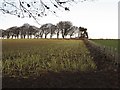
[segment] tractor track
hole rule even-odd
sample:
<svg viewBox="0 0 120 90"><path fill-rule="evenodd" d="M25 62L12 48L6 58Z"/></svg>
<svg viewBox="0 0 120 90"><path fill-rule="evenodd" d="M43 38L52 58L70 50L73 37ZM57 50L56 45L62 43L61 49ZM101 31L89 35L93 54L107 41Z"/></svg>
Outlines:
<svg viewBox="0 0 120 90"><path fill-rule="evenodd" d="M113 59L109 57L97 47L96 47L92 45L91 44L88 40L84 39L86 40L83 40L86 46L90 52L91 56L93 57L94 61L96 64L97 68L96 72L99 72L98 74L96 73L97 76L99 74L100 78L97 80L104 80L102 81L107 83L107 84L112 86L113 87L118 87L118 78L119 74L118 70L119 72L118 68L119 70L119 65L114 62L113 63ZM102 75L101 77L101 73L104 73L103 77ZM106 81L106 77L108 80L109 81Z"/></svg>

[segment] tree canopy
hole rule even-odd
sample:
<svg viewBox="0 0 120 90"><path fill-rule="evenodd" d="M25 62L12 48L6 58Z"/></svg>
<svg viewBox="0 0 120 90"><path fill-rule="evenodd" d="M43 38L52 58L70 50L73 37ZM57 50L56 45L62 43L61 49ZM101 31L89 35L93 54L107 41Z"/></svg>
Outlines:
<svg viewBox="0 0 120 90"><path fill-rule="evenodd" d="M18 39L19 38L25 39L26 38L48 38L48 35L50 35L50 38L54 37L52 36L56 34L58 39L60 34L61 36L62 34L62 38L66 38L66 36L70 36L70 38L76 34L78 34L78 36L73 38L88 38L87 28L81 27L73 26L72 22L68 21L61 21L59 22L55 25L51 23L48 23L41 25L42 26L38 28L38 27L31 25L30 25L27 23L26 23L19 27L15 26L9 28L5 30L1 30L0 28L0 32L2 33L2 36L0 36L1 37L4 39L5 38L9 39L12 38L10 39L14 38ZM44 35L45 37L42 36ZM55 36L54 38L56 38Z"/></svg>

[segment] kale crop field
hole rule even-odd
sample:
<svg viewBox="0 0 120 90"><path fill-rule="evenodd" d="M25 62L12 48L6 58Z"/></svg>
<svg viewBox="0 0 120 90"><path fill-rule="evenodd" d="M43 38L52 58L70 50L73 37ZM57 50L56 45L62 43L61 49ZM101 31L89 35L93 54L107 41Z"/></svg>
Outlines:
<svg viewBox="0 0 120 90"><path fill-rule="evenodd" d="M88 48L84 42L83 40L74 40L68 39L70 40L60 39L5 39L3 40L2 41L2 63L3 83L3 88L8 88L12 87L17 88L30 88L51 87L75 87L79 88L94 87L117 87L116 77L116 71L112 70L106 71L108 70L98 70L99 66L103 68L108 68L109 62L107 62L101 59L101 57L98 57L98 61L97 61L91 53L92 53ZM102 63L98 64L97 62L99 62L100 59Z"/></svg>
<svg viewBox="0 0 120 90"><path fill-rule="evenodd" d="M83 42L84 41L76 40L77 41L73 40L3 40L3 71L5 75L8 75L16 77L20 76L27 77L30 75L35 75L35 76L40 74L40 72L53 71L57 72L62 71L85 71L92 70L96 69L95 63L93 61L89 51L88 51Z"/></svg>

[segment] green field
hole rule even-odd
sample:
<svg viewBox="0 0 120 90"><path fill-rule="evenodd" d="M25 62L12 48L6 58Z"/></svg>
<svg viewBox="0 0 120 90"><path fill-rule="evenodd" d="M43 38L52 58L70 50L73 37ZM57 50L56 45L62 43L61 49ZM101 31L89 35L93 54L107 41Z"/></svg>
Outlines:
<svg viewBox="0 0 120 90"><path fill-rule="evenodd" d="M18 40L3 40L3 74L6 75L16 77L23 76L21 77L38 76L42 74L40 73L45 73L49 71L57 72L66 71L82 71L86 72L87 71L91 71L96 69L96 66L94 62L92 56L91 58L90 53L87 49L82 40L52 40L46 39L48 40L42 39L30 39L32 40L27 39L25 40L22 39Z"/></svg>
<svg viewBox="0 0 120 90"><path fill-rule="evenodd" d="M120 41L120 40L116 39L92 39L92 41L96 42L98 44L105 46L111 47L117 50L118 51L120 51L119 47L118 49L118 44Z"/></svg>

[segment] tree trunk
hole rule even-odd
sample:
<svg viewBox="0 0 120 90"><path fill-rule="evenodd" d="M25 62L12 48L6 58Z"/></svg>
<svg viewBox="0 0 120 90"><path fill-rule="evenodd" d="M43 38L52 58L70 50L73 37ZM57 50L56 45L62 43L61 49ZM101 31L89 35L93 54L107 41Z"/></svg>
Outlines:
<svg viewBox="0 0 120 90"><path fill-rule="evenodd" d="M47 34L45 34L45 40L47 38Z"/></svg>
<svg viewBox="0 0 120 90"><path fill-rule="evenodd" d="M39 37L39 35L37 35L34 37L38 39Z"/></svg>
<svg viewBox="0 0 120 90"><path fill-rule="evenodd" d="M19 38L19 34L17 34L17 40Z"/></svg>
<svg viewBox="0 0 120 90"><path fill-rule="evenodd" d="M25 36L24 34L24 38L25 40Z"/></svg>
<svg viewBox="0 0 120 90"><path fill-rule="evenodd" d="M62 35L62 36L64 40L64 35Z"/></svg>
<svg viewBox="0 0 120 90"><path fill-rule="evenodd" d="M62 36L63 40L64 38L65 34L64 36L65 32L64 34L64 28L62 31Z"/></svg>
<svg viewBox="0 0 120 90"><path fill-rule="evenodd" d="M7 39L11 38L9 37L11 36L7 35Z"/></svg>
<svg viewBox="0 0 120 90"><path fill-rule="evenodd" d="M15 39L17 39L17 36L15 34Z"/></svg>
<svg viewBox="0 0 120 90"><path fill-rule="evenodd" d="M36 36L36 35L33 35L35 40Z"/></svg>
<svg viewBox="0 0 120 90"><path fill-rule="evenodd" d="M57 34L57 40L59 37L59 31Z"/></svg>
<svg viewBox="0 0 120 90"><path fill-rule="evenodd" d="M86 36L88 39L88 33L86 31Z"/></svg>
<svg viewBox="0 0 120 90"><path fill-rule="evenodd" d="M15 35L12 35L12 40L14 36Z"/></svg>
<svg viewBox="0 0 120 90"><path fill-rule="evenodd" d="M20 34L20 40L22 36Z"/></svg>
<svg viewBox="0 0 120 90"><path fill-rule="evenodd" d="M52 34L51 33L50 38L52 38Z"/></svg>
<svg viewBox="0 0 120 90"><path fill-rule="evenodd" d="M32 37L32 35L30 35L30 40Z"/></svg>
<svg viewBox="0 0 120 90"><path fill-rule="evenodd" d="M42 35L39 36L42 38Z"/></svg>
<svg viewBox="0 0 120 90"><path fill-rule="evenodd" d="M28 40L29 39L29 35L27 35Z"/></svg>

